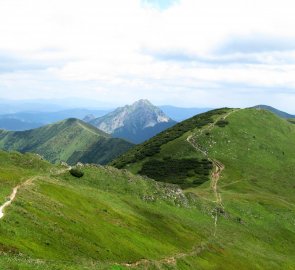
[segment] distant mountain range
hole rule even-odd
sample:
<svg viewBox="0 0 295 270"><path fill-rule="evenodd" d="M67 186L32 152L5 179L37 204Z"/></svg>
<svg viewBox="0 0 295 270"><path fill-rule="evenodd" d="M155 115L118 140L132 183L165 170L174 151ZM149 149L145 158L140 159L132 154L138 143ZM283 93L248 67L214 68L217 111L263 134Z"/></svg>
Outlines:
<svg viewBox="0 0 295 270"><path fill-rule="evenodd" d="M277 109L273 107L266 105L257 105L252 108L267 110L271 112L272 112L278 116L282 118L287 118L285 119L291 118L295 118L295 115L292 115L285 112Z"/></svg>
<svg viewBox="0 0 295 270"><path fill-rule="evenodd" d="M59 121L70 118L76 118L97 126L116 137L124 138L135 143L140 143L145 140L150 138L160 132L171 126L175 121L180 122L199 114L209 111L211 108L184 108L167 105L158 107L154 106L148 101L140 100L141 105L131 113L133 105L123 107L115 110L111 109L99 109L77 108L60 110L61 105L51 104L41 101L39 103L36 101L29 103L16 102L7 104L0 100L0 129L15 131L22 131L36 128ZM290 119L295 118L295 116L266 105L258 105L253 107L255 108L268 110L283 118ZM155 124L147 128L143 126L152 118ZM168 122L155 120L158 116L164 115L164 119L169 118ZM117 127L119 117L122 125L122 120L124 117L124 126ZM113 125L116 130L109 126L112 119L116 122ZM143 118L139 122L137 118Z"/></svg>
<svg viewBox="0 0 295 270"><path fill-rule="evenodd" d="M40 99L12 100L0 99L0 114L11 114L19 112L26 112L30 111L37 112L55 112L59 111L75 109L80 108L87 108L93 110L108 110L114 107L105 102L94 99L72 98L61 98L59 99Z"/></svg>
<svg viewBox="0 0 295 270"><path fill-rule="evenodd" d="M0 129L16 131L20 131L32 129L37 128L44 125L42 123L34 122L29 122L18 119L12 118L1 118L0 116Z"/></svg>
<svg viewBox="0 0 295 270"><path fill-rule="evenodd" d="M95 115L93 116L98 117L107 114L111 110L94 110L82 109L78 108L76 109L72 109L53 112L27 111L0 115L0 129L15 131L20 131L32 129L39 127L59 121L69 118L73 118L82 119L88 114Z"/></svg>
<svg viewBox="0 0 295 270"><path fill-rule="evenodd" d="M150 103L148 100L139 100L131 105L127 105L123 107L118 108L114 111L103 116L95 119L91 119L91 116L88 115L83 121L87 121L90 119L89 123L94 126L103 131L109 134L112 134L113 137L122 138L134 143L140 143L154 136L164 130L176 124L176 122L169 117L159 108Z"/></svg>
<svg viewBox="0 0 295 270"><path fill-rule="evenodd" d="M32 130L19 132L5 131L0 131L0 149L10 151L15 150L23 153L30 152L39 154L49 161L54 163L64 161L70 164L76 164L76 162L105 164L126 151L134 145L121 139L111 138L111 136L80 120L73 118Z"/></svg>

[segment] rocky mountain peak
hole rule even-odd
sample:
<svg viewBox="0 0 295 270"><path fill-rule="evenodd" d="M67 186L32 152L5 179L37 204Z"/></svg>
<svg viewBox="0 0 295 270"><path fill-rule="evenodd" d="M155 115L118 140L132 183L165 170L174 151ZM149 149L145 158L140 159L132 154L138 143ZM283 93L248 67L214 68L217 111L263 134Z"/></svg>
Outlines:
<svg viewBox="0 0 295 270"><path fill-rule="evenodd" d="M90 125L91 124L100 129L110 134L117 135L118 133L131 134L134 136L140 132L145 134L144 130L148 128L152 128L157 127L155 132L160 132L165 128L169 127L175 123L171 118L165 115L163 111L159 108L153 105L150 101L145 99L141 99L133 103L133 104L118 108L114 111L104 116L90 121ZM124 136L126 137L121 136L126 139L130 139L129 135ZM159 127L160 123L166 126ZM154 135L154 132L148 131L153 135ZM146 135L147 137L151 136Z"/></svg>
<svg viewBox="0 0 295 270"><path fill-rule="evenodd" d="M155 107L149 100L145 99L141 99L135 102L130 106L134 107L149 106Z"/></svg>
<svg viewBox="0 0 295 270"><path fill-rule="evenodd" d="M95 115L91 114L86 115L83 119L83 121L88 123L89 122L95 119L96 118Z"/></svg>

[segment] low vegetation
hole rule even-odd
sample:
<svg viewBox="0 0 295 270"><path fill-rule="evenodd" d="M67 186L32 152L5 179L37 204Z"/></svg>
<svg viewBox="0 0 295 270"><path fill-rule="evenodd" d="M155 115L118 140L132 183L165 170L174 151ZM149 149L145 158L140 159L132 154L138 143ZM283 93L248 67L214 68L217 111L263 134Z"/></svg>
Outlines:
<svg viewBox="0 0 295 270"><path fill-rule="evenodd" d="M219 127L224 127L230 123L226 120L222 119L218 121L217 120L216 125Z"/></svg>
<svg viewBox="0 0 295 270"><path fill-rule="evenodd" d="M81 170L74 168L69 171L71 175L77 178L79 178L83 177L84 174Z"/></svg>
<svg viewBox="0 0 295 270"><path fill-rule="evenodd" d="M209 175L212 168L212 164L209 160L205 159L201 160L190 158L192 159L176 159L166 158L163 160L151 159L144 163L141 170L140 170L139 174L144 175L156 180L164 182L168 182L172 183L177 184L184 188L193 186L201 184L209 180Z"/></svg>

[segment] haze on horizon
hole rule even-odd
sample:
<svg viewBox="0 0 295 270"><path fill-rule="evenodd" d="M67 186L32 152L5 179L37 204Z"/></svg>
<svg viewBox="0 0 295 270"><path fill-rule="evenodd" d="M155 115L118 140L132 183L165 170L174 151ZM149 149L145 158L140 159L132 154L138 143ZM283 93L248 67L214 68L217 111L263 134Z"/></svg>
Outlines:
<svg viewBox="0 0 295 270"><path fill-rule="evenodd" d="M168 104L185 107L244 107L259 104L267 104L294 113L295 93L295 63L294 2L290 0L259 0L210 0L206 1L192 0L110 0L106 1L88 0L50 0L0 0L0 99L53 99L76 98L96 100L115 106L129 104L144 97L156 104Z"/></svg>

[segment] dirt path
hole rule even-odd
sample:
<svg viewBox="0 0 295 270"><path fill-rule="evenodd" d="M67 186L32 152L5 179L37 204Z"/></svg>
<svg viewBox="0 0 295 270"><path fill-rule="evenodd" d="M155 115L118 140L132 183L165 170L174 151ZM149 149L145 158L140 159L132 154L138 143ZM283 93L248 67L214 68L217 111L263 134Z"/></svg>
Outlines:
<svg viewBox="0 0 295 270"><path fill-rule="evenodd" d="M215 122L210 124L207 128L202 129L199 133L200 134L195 134L188 136L187 141L192 147L203 154L208 160L212 162L213 166L213 170L211 176L211 181L210 186L214 194L215 199L214 202L216 206L214 210L214 231L213 235L216 236L218 217L218 215L220 211L224 211L224 208L221 195L219 191L218 190L218 182L220 178L222 172L225 168L225 166L219 161L215 159L210 158L208 155L208 151L204 150L197 142L195 138L201 135L206 131L207 132L213 129L217 122L222 119L226 119L228 116L237 111L238 110L233 110L231 111L225 115L218 118L217 118Z"/></svg>
<svg viewBox="0 0 295 270"><path fill-rule="evenodd" d="M190 251L186 253L178 253L172 256L168 257L158 260L150 260L144 259L137 261L133 263L128 263L118 264L118 265L127 267L132 268L136 268L140 266L144 266L146 267L151 265L152 264L159 266L163 264L170 265L176 265L178 259L181 259L190 256L196 256L206 249L206 247L210 244L206 243L207 244L203 243L196 247L195 247Z"/></svg>
<svg viewBox="0 0 295 270"><path fill-rule="evenodd" d="M15 200L17 193L19 189L20 188L31 183L32 182L34 178L30 178L23 183L16 186L13 190L10 196L9 197L8 201L7 201L2 205L0 207L0 219L1 219L5 216L5 212L4 210Z"/></svg>
<svg viewBox="0 0 295 270"><path fill-rule="evenodd" d="M26 181L21 184L20 184L13 188L13 190L9 197L9 198L4 204L0 206L0 219L2 219L5 215L5 209L12 204L12 203L15 199L18 191L20 188L29 184L33 182L32 181L37 177L33 177L26 180ZM57 175L65 172L71 170L71 168L73 167L69 166L65 169L62 169L55 172L53 173L56 174ZM54 172L50 172L52 173Z"/></svg>

